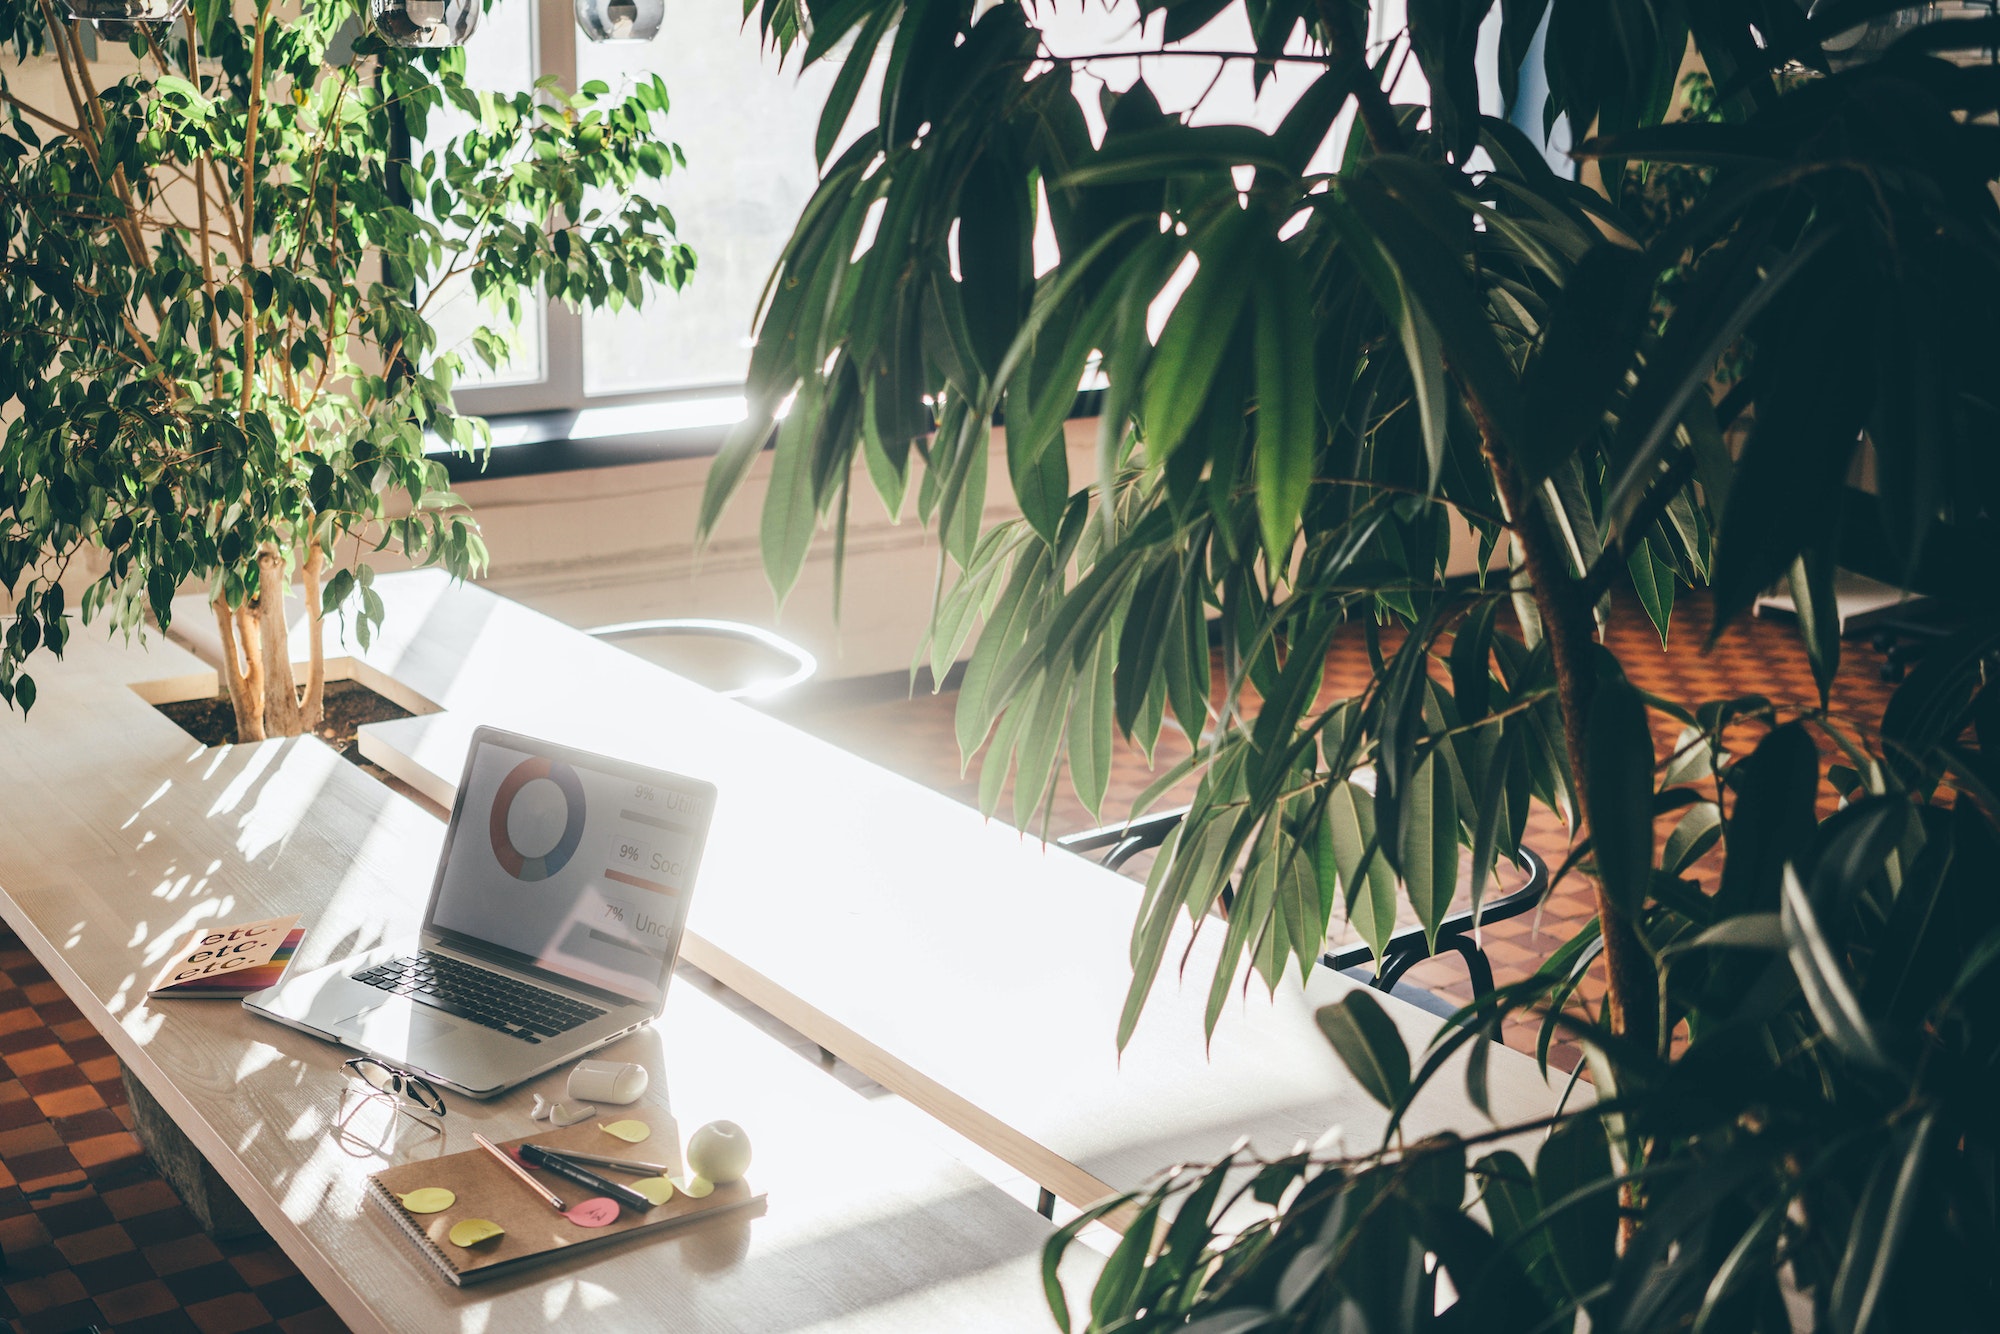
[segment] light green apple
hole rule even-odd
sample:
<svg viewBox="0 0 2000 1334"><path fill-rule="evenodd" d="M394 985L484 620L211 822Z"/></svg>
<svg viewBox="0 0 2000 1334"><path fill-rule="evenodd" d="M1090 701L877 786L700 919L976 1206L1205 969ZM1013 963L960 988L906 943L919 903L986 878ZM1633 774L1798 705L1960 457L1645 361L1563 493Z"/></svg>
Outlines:
<svg viewBox="0 0 2000 1334"><path fill-rule="evenodd" d="M750 1141L742 1128L730 1121L718 1120L703 1125L691 1136L686 1149L686 1161L689 1173L720 1186L741 1180L750 1165L752 1153Z"/></svg>

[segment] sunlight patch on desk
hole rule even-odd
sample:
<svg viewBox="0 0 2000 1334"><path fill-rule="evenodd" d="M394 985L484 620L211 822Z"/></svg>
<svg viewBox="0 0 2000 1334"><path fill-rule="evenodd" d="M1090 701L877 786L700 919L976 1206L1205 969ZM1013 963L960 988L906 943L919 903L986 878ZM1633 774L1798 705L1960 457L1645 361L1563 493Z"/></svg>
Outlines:
<svg viewBox="0 0 2000 1334"><path fill-rule="evenodd" d="M121 1021L121 1027L141 1047L147 1046L158 1033L165 1022L165 1016L158 1011L142 1007L134 1010Z"/></svg>
<svg viewBox="0 0 2000 1334"><path fill-rule="evenodd" d="M252 1043L246 1048L235 1069L234 1077L236 1084L242 1084L252 1075L281 1061L284 1054L275 1048L263 1043Z"/></svg>
<svg viewBox="0 0 2000 1334"><path fill-rule="evenodd" d="M211 818L232 811L249 793L263 773L273 762L282 743L255 743L218 748L222 758L233 760L241 759L244 766L231 780L205 813Z"/></svg>
<svg viewBox="0 0 2000 1334"><path fill-rule="evenodd" d="M317 1106L309 1105L301 1111L286 1131L286 1139L292 1143L317 1137L329 1124L326 1112ZM293 1194L287 1193L286 1208L290 1212ZM294 1194L302 1180L294 1179Z"/></svg>
<svg viewBox="0 0 2000 1334"><path fill-rule="evenodd" d="M329 780L334 766L344 762L333 749L310 739L301 738L266 744L260 749L283 753L276 772L257 794L254 803L241 821L237 846L247 860L255 860L272 847L282 849L307 816Z"/></svg>
<svg viewBox="0 0 2000 1334"><path fill-rule="evenodd" d="M543 1293L543 1312L546 1319L553 1322L570 1313L584 1315L604 1310L618 1303L618 1297L603 1285L575 1278L565 1278L548 1284Z"/></svg>
<svg viewBox="0 0 2000 1334"><path fill-rule="evenodd" d="M219 918L233 911L235 906L234 896L225 894L211 899L198 900L189 904L179 917L155 933L146 922L139 923L136 935L150 935L141 959L149 967L157 966L182 945L209 919ZM203 877L196 889L206 885L208 877Z"/></svg>

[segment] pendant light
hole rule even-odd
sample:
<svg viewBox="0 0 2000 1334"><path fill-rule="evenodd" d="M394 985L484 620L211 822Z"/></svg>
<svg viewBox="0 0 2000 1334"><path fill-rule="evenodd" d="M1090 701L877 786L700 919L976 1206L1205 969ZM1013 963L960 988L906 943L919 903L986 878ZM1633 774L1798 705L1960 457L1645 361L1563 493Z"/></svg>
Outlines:
<svg viewBox="0 0 2000 1334"><path fill-rule="evenodd" d="M664 17L664 0L573 0L577 24L592 42L642 42L652 40L660 32Z"/></svg>
<svg viewBox="0 0 2000 1334"><path fill-rule="evenodd" d="M71 18L102 24L170 23L179 19L187 8L187 0L67 0L67 8Z"/></svg>
<svg viewBox="0 0 2000 1334"><path fill-rule="evenodd" d="M370 19L377 32L392 45L415 48L437 48L463 45L476 28L480 13L480 0L369 0Z"/></svg>

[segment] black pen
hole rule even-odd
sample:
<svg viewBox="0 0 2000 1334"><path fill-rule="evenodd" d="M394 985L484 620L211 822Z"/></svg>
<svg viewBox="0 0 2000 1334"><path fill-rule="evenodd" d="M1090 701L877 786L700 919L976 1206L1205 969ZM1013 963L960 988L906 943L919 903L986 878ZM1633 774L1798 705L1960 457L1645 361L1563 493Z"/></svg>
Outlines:
<svg viewBox="0 0 2000 1334"><path fill-rule="evenodd" d="M673 1177L678 1173L667 1164L625 1159L567 1149L545 1148L544 1152L556 1155L573 1162L583 1163L647 1177Z"/></svg>
<svg viewBox="0 0 2000 1334"><path fill-rule="evenodd" d="M532 1166L549 1171L578 1185L613 1199L624 1205L640 1211L650 1210L655 1204L638 1191L592 1172L535 1144L527 1143L519 1147L521 1159Z"/></svg>

